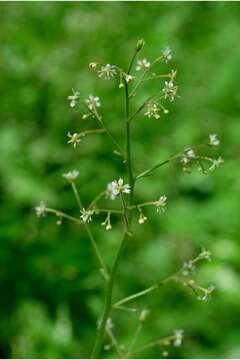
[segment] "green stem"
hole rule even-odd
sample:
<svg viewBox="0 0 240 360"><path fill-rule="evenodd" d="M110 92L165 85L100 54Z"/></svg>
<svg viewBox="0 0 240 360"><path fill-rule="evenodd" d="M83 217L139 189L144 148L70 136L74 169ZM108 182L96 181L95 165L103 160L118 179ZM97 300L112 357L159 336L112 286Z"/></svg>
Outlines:
<svg viewBox="0 0 240 360"><path fill-rule="evenodd" d="M97 335L93 350L90 358L98 358L101 351L103 341L106 328L106 324L107 320L110 315L112 308L112 296L115 279L120 260L128 238L128 234L129 233L125 232L122 240L117 251L110 275L107 285L103 313ZM125 97L126 119L126 140L127 166L128 172L129 182L131 189L131 196L129 196L129 200L128 205L132 205L133 199L134 187L133 189L134 182L131 161L130 135L129 111L128 83L125 80ZM130 224L131 220L131 213L127 212L128 224ZM130 63L130 71L132 65Z"/></svg>
<svg viewBox="0 0 240 360"><path fill-rule="evenodd" d="M100 271L103 275L106 281L108 278L108 272L106 267L104 263L103 256L102 258L101 252L95 240L89 225L88 223L84 223L84 226L90 240L91 244L98 259L100 266ZM80 210L83 208L83 205L79 195L79 193L76 186L74 182L71 182L71 185L76 199Z"/></svg>

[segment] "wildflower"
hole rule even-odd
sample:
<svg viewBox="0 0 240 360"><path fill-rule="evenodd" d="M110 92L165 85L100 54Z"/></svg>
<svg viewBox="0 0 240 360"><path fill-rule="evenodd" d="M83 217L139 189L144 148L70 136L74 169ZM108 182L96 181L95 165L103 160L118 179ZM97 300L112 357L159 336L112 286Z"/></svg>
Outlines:
<svg viewBox="0 0 240 360"><path fill-rule="evenodd" d="M165 81L165 85L162 91L164 94L164 98L167 99L169 98L171 102L174 101L175 98L177 93L178 88L177 84L176 86L172 80L169 81Z"/></svg>
<svg viewBox="0 0 240 360"><path fill-rule="evenodd" d="M223 162L224 164L224 161L221 156L217 159L213 159L212 164L209 169L209 171L212 171L216 169L217 167L218 169Z"/></svg>
<svg viewBox="0 0 240 360"><path fill-rule="evenodd" d="M166 63L172 59L172 55L171 50L169 47L166 47L162 52L162 61Z"/></svg>
<svg viewBox="0 0 240 360"><path fill-rule="evenodd" d="M220 144L220 140L218 138L216 134L210 134L209 137L209 145L214 146L218 146Z"/></svg>
<svg viewBox="0 0 240 360"><path fill-rule="evenodd" d="M82 134L75 133L71 134L69 131L67 135L70 139L68 141L69 144L73 144L74 149L82 140L81 138L82 136Z"/></svg>
<svg viewBox="0 0 240 360"><path fill-rule="evenodd" d="M95 70L97 66L98 65L94 62L90 62L92 63L89 63L89 68L93 70Z"/></svg>
<svg viewBox="0 0 240 360"><path fill-rule="evenodd" d="M155 117L153 118L158 119L159 119L160 116L159 113L160 110L158 104L154 103L148 103L147 106L147 111L143 114L146 116L149 118Z"/></svg>
<svg viewBox="0 0 240 360"><path fill-rule="evenodd" d="M45 216L46 208L45 203L42 201L39 202L41 203L37 206L35 208L36 213L37 217L41 217Z"/></svg>
<svg viewBox="0 0 240 360"><path fill-rule="evenodd" d="M167 199L167 196L163 195L163 197L162 195L156 203L155 203L157 208L157 212L161 213L165 212L165 208Z"/></svg>
<svg viewBox="0 0 240 360"><path fill-rule="evenodd" d="M193 149L192 148L188 148L185 150L185 154L188 159L191 158L195 158L196 156L196 155Z"/></svg>
<svg viewBox="0 0 240 360"><path fill-rule="evenodd" d="M126 74L125 77L126 82L129 83L133 81L134 79L134 77L132 75Z"/></svg>
<svg viewBox="0 0 240 360"><path fill-rule="evenodd" d="M138 222L139 224L143 224L147 219L146 215L145 217L144 215L141 211L139 217Z"/></svg>
<svg viewBox="0 0 240 360"><path fill-rule="evenodd" d="M207 286L209 287L205 289L206 288L201 288L203 292L203 295L198 296L198 300L205 301L207 301L209 297L210 294L215 290L215 286L213 285L209 285L211 286Z"/></svg>
<svg viewBox="0 0 240 360"><path fill-rule="evenodd" d="M116 67L112 65L108 64L107 64L103 66L100 67L102 68L98 71L98 75L101 79L102 76L105 80L109 80L116 75Z"/></svg>
<svg viewBox="0 0 240 360"><path fill-rule="evenodd" d="M175 330L174 333L174 340L173 345L176 347L178 347L182 345L182 343L184 335L183 336L184 332L182 329L177 329L179 330Z"/></svg>
<svg viewBox="0 0 240 360"><path fill-rule="evenodd" d="M119 180L115 180L110 183L107 185L107 189L106 193L113 201L116 197L116 196L120 194L120 193L124 193L129 194L131 190L129 184L123 184L123 180L121 177Z"/></svg>
<svg viewBox="0 0 240 360"><path fill-rule="evenodd" d="M69 95L68 98L69 101L70 99L70 107L75 107L76 104L80 97L80 92L72 90L73 91L73 95Z"/></svg>
<svg viewBox="0 0 240 360"><path fill-rule="evenodd" d="M79 176L79 171L75 170L71 170L73 171L70 171L67 173L62 174L63 177L69 181L72 182Z"/></svg>
<svg viewBox="0 0 240 360"><path fill-rule="evenodd" d="M150 62L146 60L148 59L145 58L144 59L137 61L137 63L136 70L139 71L147 69L150 67Z"/></svg>
<svg viewBox="0 0 240 360"><path fill-rule="evenodd" d="M93 215L94 211L92 210L85 210L85 208L82 208L82 210L80 210L80 214L81 213L80 217L84 223L90 222L92 221L92 217L91 216Z"/></svg>
<svg viewBox="0 0 240 360"><path fill-rule="evenodd" d="M87 105L90 110L94 110L96 107L100 107L101 105L99 98L100 97L95 97L92 95L90 95L86 101Z"/></svg>

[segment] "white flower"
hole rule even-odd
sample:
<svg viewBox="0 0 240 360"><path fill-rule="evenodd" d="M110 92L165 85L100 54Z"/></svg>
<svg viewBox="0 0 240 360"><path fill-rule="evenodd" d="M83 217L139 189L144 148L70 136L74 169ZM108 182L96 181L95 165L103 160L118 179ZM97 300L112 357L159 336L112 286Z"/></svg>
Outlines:
<svg viewBox="0 0 240 360"><path fill-rule="evenodd" d="M185 150L185 154L188 159L195 158L196 156L196 155L193 149L191 148L189 148Z"/></svg>
<svg viewBox="0 0 240 360"><path fill-rule="evenodd" d="M148 69L150 66L150 62L146 60L148 59L145 58L141 60L138 60L137 63L136 70L138 71Z"/></svg>
<svg viewBox="0 0 240 360"><path fill-rule="evenodd" d="M166 63L172 59L172 55L171 50L169 47L166 47L162 52L162 61Z"/></svg>
<svg viewBox="0 0 240 360"><path fill-rule="evenodd" d="M134 79L134 77L132 75L126 74L125 77L126 82L129 83L133 81Z"/></svg>
<svg viewBox="0 0 240 360"><path fill-rule="evenodd" d="M169 81L165 81L165 85L162 91L164 94L164 98L167 99L169 98L171 102L174 101L175 98L177 93L178 88L177 84L176 86L172 80Z"/></svg>
<svg viewBox="0 0 240 360"><path fill-rule="evenodd" d="M111 319L112 318L108 318L106 324L106 330L109 330L114 328L114 325Z"/></svg>
<svg viewBox="0 0 240 360"><path fill-rule="evenodd" d="M80 97L80 92L72 90L73 91L73 95L69 95L68 98L69 101L70 99L70 107L75 107L76 104Z"/></svg>
<svg viewBox="0 0 240 360"><path fill-rule="evenodd" d="M80 217L84 223L89 222L91 222L92 221L92 217L91 216L93 215L94 211L92 210L85 210L85 208L82 208L82 210L80 210L81 215L80 216Z"/></svg>
<svg viewBox="0 0 240 360"><path fill-rule="evenodd" d="M218 146L220 144L220 140L218 138L216 134L210 134L209 137L209 145L214 146Z"/></svg>
<svg viewBox="0 0 240 360"><path fill-rule="evenodd" d="M95 97L92 95L90 95L86 101L87 105L90 110L94 110L96 107L100 107L101 105L99 97Z"/></svg>
<svg viewBox="0 0 240 360"><path fill-rule="evenodd" d="M174 332L174 340L173 345L176 347L178 347L182 345L183 337L184 337L183 333L184 335L184 330L180 329L176 330Z"/></svg>
<svg viewBox="0 0 240 360"><path fill-rule="evenodd" d="M35 207L35 209L37 217L41 217L45 216L46 208L45 204L42 200L39 205Z"/></svg>
<svg viewBox="0 0 240 360"><path fill-rule="evenodd" d="M113 181L107 185L107 189L106 193L113 201L116 197L116 196L120 194L120 193L124 193L129 194L131 190L129 184L123 184L123 179L120 178L118 181L116 180Z"/></svg>
<svg viewBox="0 0 240 360"><path fill-rule="evenodd" d="M72 182L79 176L79 171L75 170L71 170L73 171L70 171L67 173L62 174L63 177L69 181Z"/></svg>
<svg viewBox="0 0 240 360"><path fill-rule="evenodd" d="M159 119L160 116L159 113L160 110L158 104L154 103L148 103L147 106L147 111L143 114L149 118L154 117L155 119Z"/></svg>
<svg viewBox="0 0 240 360"><path fill-rule="evenodd" d="M145 321L147 317L150 313L151 312L147 309L143 309L140 313L139 320L141 323L145 322Z"/></svg>
<svg viewBox="0 0 240 360"><path fill-rule="evenodd" d="M72 133L68 132L67 136L71 139L68 140L69 145L70 144L72 143L74 148L82 141L81 136L82 138L82 135L77 133L70 134Z"/></svg>
<svg viewBox="0 0 240 360"><path fill-rule="evenodd" d="M218 169L223 162L224 164L224 161L221 156L217 159L213 159L212 164L209 169L209 171L212 171L216 169L217 167Z"/></svg>
<svg viewBox="0 0 240 360"><path fill-rule="evenodd" d="M101 66L101 68L98 72L98 76L101 78L102 76L105 80L109 80L116 75L116 70L115 66L109 64L105 64L107 65Z"/></svg>
<svg viewBox="0 0 240 360"><path fill-rule="evenodd" d="M144 224L144 223L147 219L146 215L145 217L144 215L141 211L139 216L138 223L140 224Z"/></svg>
<svg viewBox="0 0 240 360"><path fill-rule="evenodd" d="M165 208L167 199L167 196L163 195L163 197L162 195L156 203L155 203L157 208L157 212L161 213L165 212Z"/></svg>

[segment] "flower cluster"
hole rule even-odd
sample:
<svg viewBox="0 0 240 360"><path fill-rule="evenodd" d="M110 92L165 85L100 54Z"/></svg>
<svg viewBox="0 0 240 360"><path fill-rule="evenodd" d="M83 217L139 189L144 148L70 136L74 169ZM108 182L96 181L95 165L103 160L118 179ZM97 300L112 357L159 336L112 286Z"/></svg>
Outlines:
<svg viewBox="0 0 240 360"><path fill-rule="evenodd" d="M81 215L80 214L80 218L84 223L88 223L92 221L92 216L94 213L94 211L92 210L87 210L84 208L83 207L80 211Z"/></svg>
<svg viewBox="0 0 240 360"><path fill-rule="evenodd" d="M148 103L147 106L147 111L143 114L149 118L150 118L154 117L152 118L159 119L160 117L159 112L160 110L158 104L154 103Z"/></svg>

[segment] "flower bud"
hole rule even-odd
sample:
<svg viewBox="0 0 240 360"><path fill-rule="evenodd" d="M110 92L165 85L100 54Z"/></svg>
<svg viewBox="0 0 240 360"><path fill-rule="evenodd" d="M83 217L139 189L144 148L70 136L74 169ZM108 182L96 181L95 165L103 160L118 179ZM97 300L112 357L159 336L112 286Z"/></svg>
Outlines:
<svg viewBox="0 0 240 360"><path fill-rule="evenodd" d="M141 39L137 41L136 50L138 52L144 47L145 43L146 42L142 39Z"/></svg>

